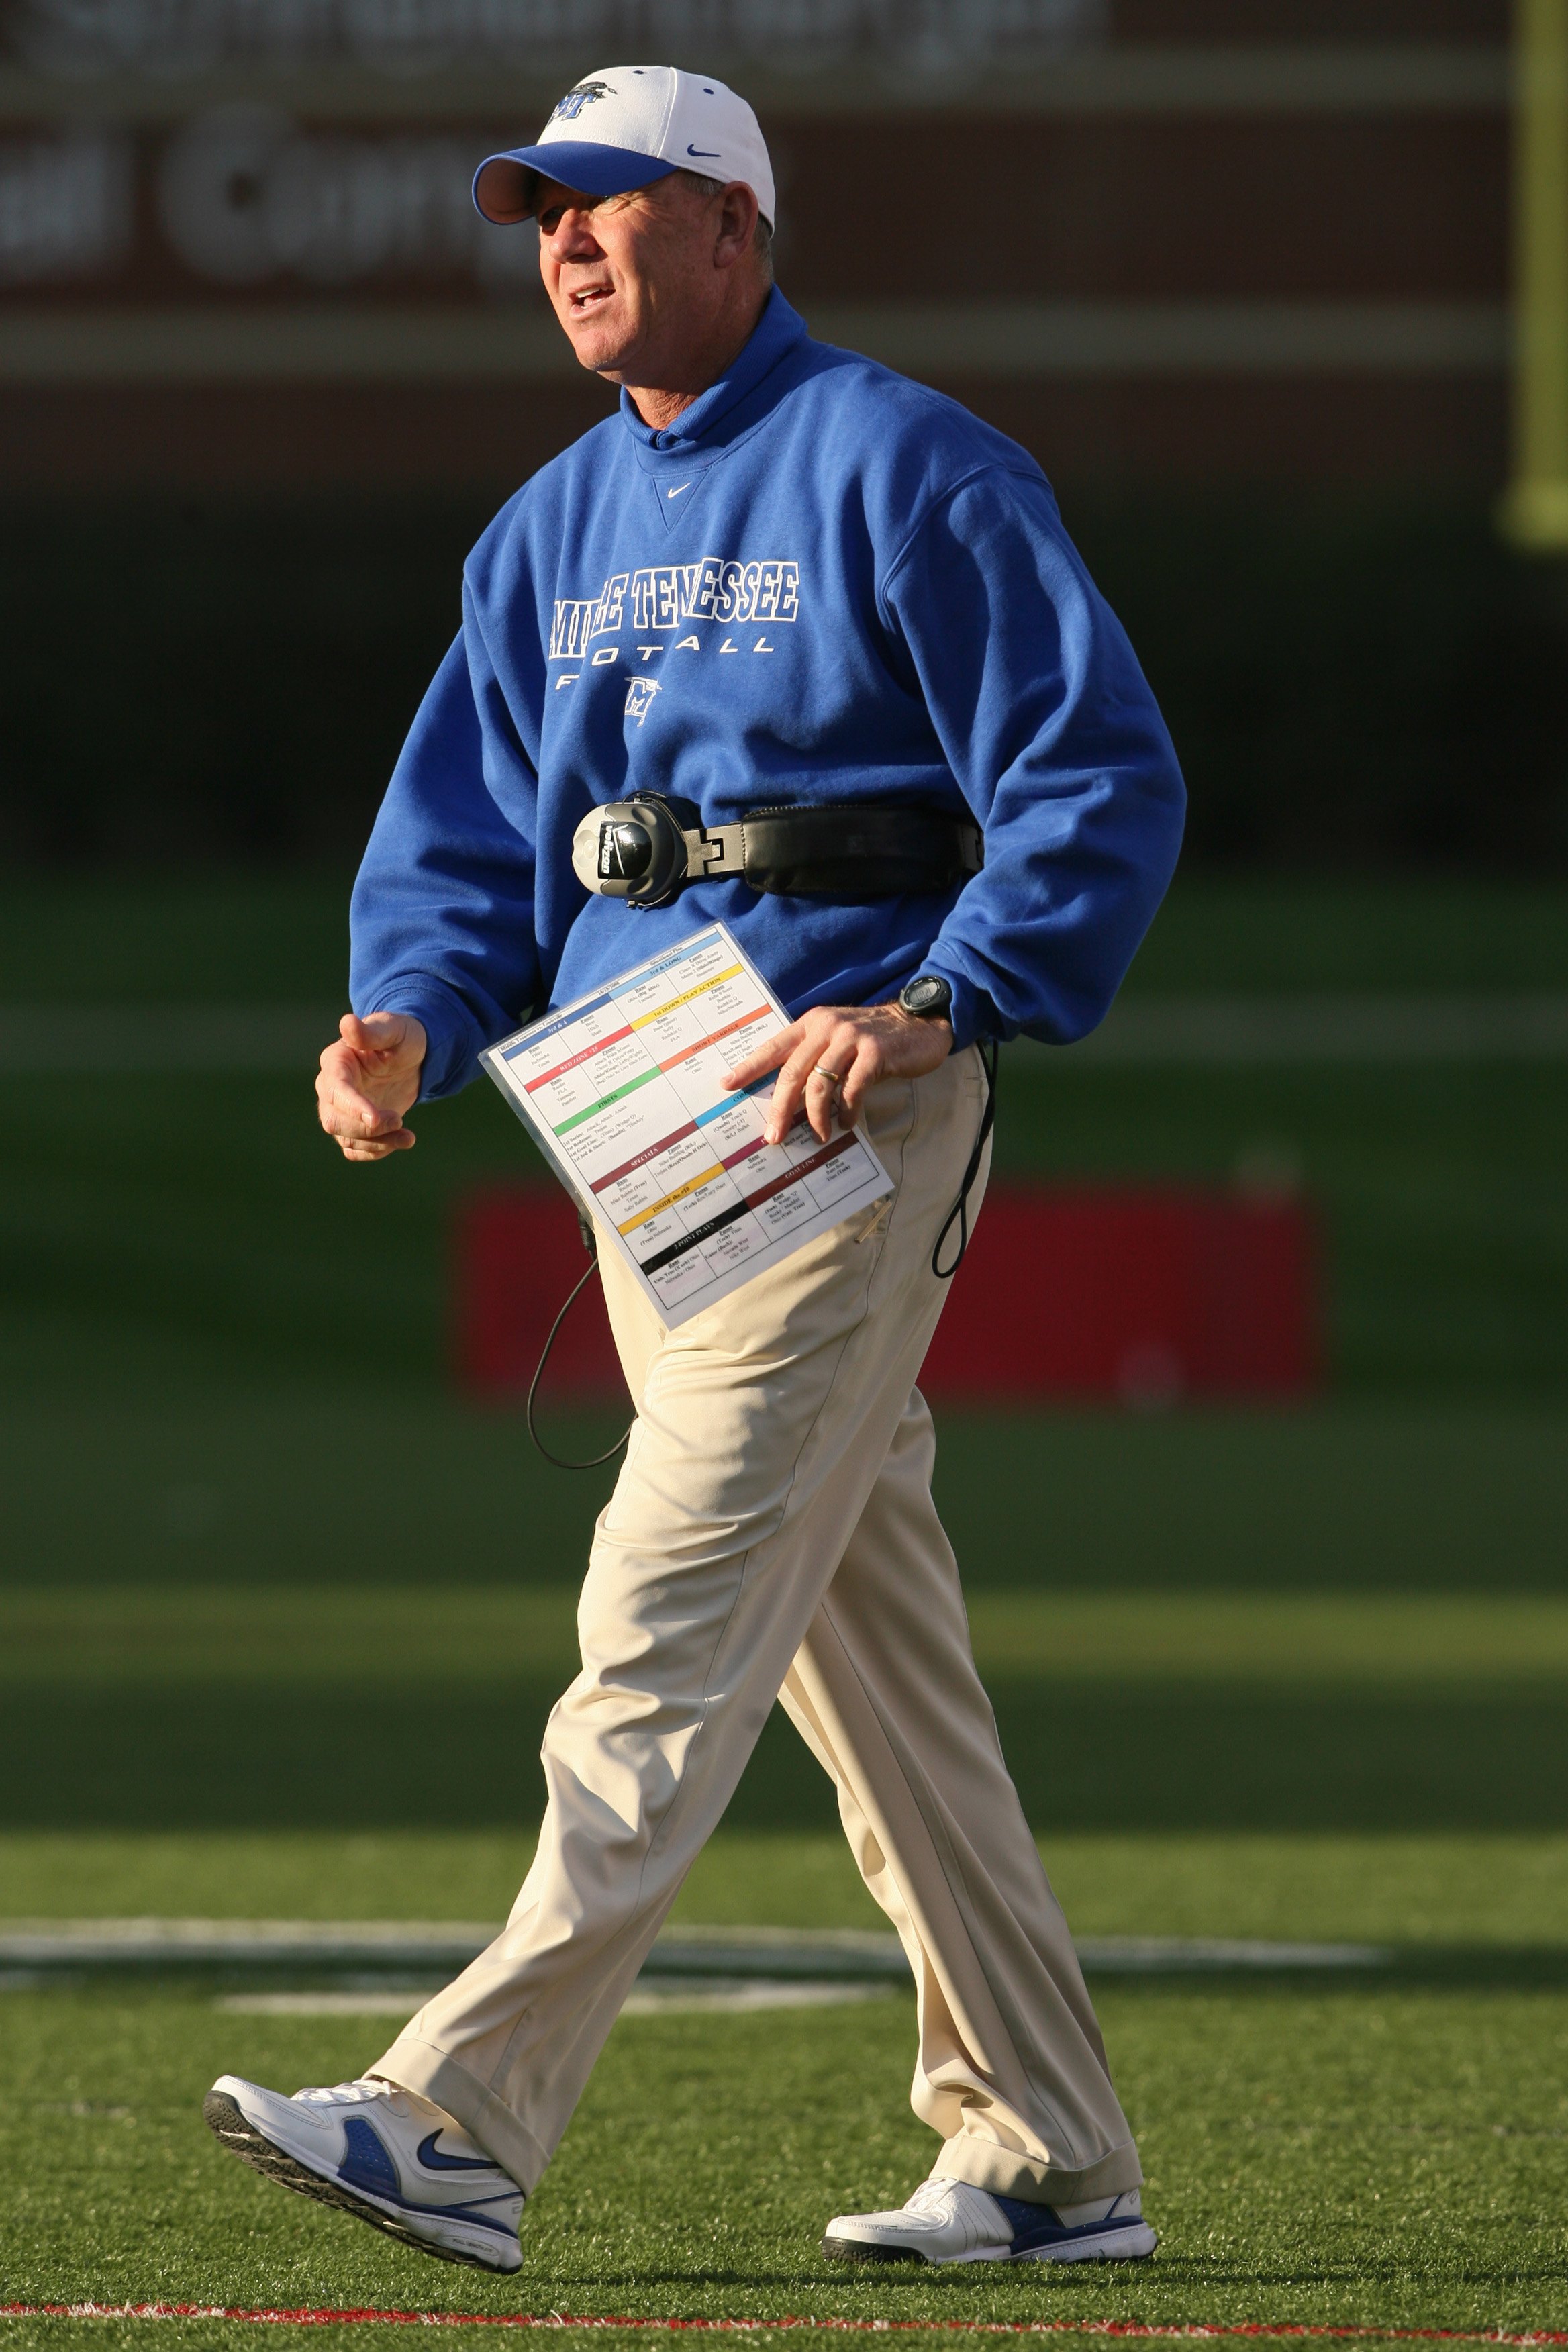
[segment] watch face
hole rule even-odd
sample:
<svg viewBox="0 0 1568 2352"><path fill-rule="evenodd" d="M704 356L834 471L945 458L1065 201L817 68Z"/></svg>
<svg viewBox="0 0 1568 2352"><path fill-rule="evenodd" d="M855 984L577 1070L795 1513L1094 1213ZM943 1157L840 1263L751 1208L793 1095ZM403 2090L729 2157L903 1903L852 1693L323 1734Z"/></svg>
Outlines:
<svg viewBox="0 0 1568 2352"><path fill-rule="evenodd" d="M951 1006L952 993L947 981L933 975L918 977L909 983L901 992L900 1001L905 1010L916 1016L940 1013L945 1014Z"/></svg>

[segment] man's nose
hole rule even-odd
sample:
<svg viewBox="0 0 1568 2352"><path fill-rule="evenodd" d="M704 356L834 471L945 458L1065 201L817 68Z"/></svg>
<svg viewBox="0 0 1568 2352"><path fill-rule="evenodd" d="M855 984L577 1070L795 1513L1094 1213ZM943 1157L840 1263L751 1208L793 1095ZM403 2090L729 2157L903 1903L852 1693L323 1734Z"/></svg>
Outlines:
<svg viewBox="0 0 1568 2352"><path fill-rule="evenodd" d="M558 262L569 260L591 260L600 257L602 249L593 233L591 213L584 208L570 207L562 214L548 240L552 252Z"/></svg>

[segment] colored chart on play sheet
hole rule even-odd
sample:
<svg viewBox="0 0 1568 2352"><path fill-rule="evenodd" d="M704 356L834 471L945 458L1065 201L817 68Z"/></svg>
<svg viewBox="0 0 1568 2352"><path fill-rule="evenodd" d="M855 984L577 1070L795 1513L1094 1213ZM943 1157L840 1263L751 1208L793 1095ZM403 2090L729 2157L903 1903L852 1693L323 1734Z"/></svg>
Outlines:
<svg viewBox="0 0 1568 2352"><path fill-rule="evenodd" d="M724 927L718 924L626 972L596 993L523 1030L483 1055L486 1066L640 1276L667 1327L684 1321L854 1212L889 1193L891 1181L858 1131L835 1132L824 1145L802 1118L780 1147L767 1145L763 1131L773 1076L742 1092L732 1087L731 1069L788 1018Z"/></svg>

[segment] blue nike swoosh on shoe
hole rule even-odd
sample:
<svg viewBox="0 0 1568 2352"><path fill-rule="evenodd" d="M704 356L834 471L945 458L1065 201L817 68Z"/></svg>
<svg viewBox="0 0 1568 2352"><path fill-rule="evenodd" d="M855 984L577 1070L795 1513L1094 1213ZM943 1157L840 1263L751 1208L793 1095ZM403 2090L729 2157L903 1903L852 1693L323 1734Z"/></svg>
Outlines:
<svg viewBox="0 0 1568 2352"><path fill-rule="evenodd" d="M394 2161L376 2132L363 2119L352 2118L344 2126L347 2153L336 2170L340 2183L409 2213L426 2213L436 2219L459 2219L508 2238L514 2234L509 2223L494 2220L479 2209L484 2204L510 2202L508 2193L460 2206L442 2207L421 2202L403 2196ZM461 2168L495 2169L487 2162L476 2168L475 2160L443 2158L439 2163ZM434 2132L419 2150L423 2161L424 2150L439 2134Z"/></svg>
<svg viewBox="0 0 1568 2352"><path fill-rule="evenodd" d="M1044 2245L1068 2242L1142 2226L1141 2214L1115 2215L1114 2209L1100 2221L1069 2226L1062 2224L1049 2208L1003 2196L992 2191L987 2192L1002 2210L1014 2233L1010 2252L1016 2254Z"/></svg>
<svg viewBox="0 0 1568 2352"><path fill-rule="evenodd" d="M450 2155L439 2150L437 2146L440 2130L439 2126L420 2143L416 2150L417 2162L426 2169L439 2171L482 2170L492 2171L497 2168L488 2158L469 2159Z"/></svg>

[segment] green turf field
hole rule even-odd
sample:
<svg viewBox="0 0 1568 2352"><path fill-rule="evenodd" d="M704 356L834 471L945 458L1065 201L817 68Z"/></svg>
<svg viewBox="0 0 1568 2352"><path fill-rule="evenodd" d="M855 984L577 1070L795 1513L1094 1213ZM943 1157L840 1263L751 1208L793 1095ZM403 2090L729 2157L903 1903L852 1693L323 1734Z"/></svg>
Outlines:
<svg viewBox="0 0 1568 2352"><path fill-rule="evenodd" d="M679 2315L1079 2318L1568 2328L1568 1069L1550 1063L1353 1070L1058 1069L1009 1065L998 1164L1013 1172L1230 1174L1259 1157L1294 1165L1322 1210L1330 1249L1331 1388L1309 1412L942 1415L939 1478L1009 1760L1079 1934L1368 1940L1394 1956L1370 1977L1097 1980L1114 2067L1144 2144L1162 2254L1140 2273L838 2276L815 2251L830 2213L905 2192L931 2153L906 2105L911 2023L904 1996L807 2013L624 2019L527 2224L528 2267L509 2285L426 2263L254 2179L200 2126L199 2095L222 2067L295 2084L357 2070L385 2042L386 2021L226 2015L215 1983L0 1985L0 2303L81 2299ZM308 1069L289 1076L10 1077L0 1100L0 1916L499 1919L526 1866L541 1799L537 1735L571 1663L572 1588L607 1479L560 1477L527 1453L515 1414L464 1405L444 1371L445 1237L456 1192L526 1165L521 1130L488 1088L422 1114L420 1150L376 1174L342 1169L314 1135ZM1132 976L1133 992L1568 988L1568 895L1557 890L1183 885ZM14 885L0 890L0 1003L337 1003L342 950L342 882ZM789 1927L873 1925L817 1769L777 1717L677 1915L690 1922ZM3 2322L3 2342L81 2341L79 2323ZM393 1733L416 1711L452 1736L417 1758ZM195 2321L164 2333L205 2345L237 2331ZM135 2324L101 2321L90 2341L145 2336Z"/></svg>
<svg viewBox="0 0 1568 2352"><path fill-rule="evenodd" d="M1389 1988L1370 2002L1281 1986L1235 1992L1166 1986L1104 1994L1101 2010L1121 2089L1146 2150L1146 2204L1165 2234L1156 2263L1132 2272L959 2269L938 2275L846 2275L823 2263L816 2242L832 2212L899 2200L929 2163L930 2139L904 2107L913 2007L903 1998L794 2017L624 2020L615 2032L564 2147L532 2204L521 2274L503 2282L432 2263L255 2179L209 2141L195 2115L207 2081L230 2067L270 2080L334 2080L363 2062L375 2025L226 2017L189 1994L10 1996L9 2030L22 2053L6 2084L8 2299L126 2301L773 2316L799 2313L885 2318L1125 2316L1518 2328L1564 2324L1563 2144L1568 2111L1552 2063L1565 2044L1562 1994L1500 1990L1486 1998Z"/></svg>
<svg viewBox="0 0 1568 2352"><path fill-rule="evenodd" d="M1119 2083L1141 2136L1162 2252L1142 2270L847 2275L822 2263L816 2242L831 2212L899 2198L925 2167L931 2144L905 2106L913 2013L905 1996L806 2014L623 2020L526 2224L526 2268L509 2283L434 2265L255 2179L208 2139L196 2113L207 2081L227 2069L281 2083L337 2079L370 2062L388 2029L383 2021L229 2016L200 1986L5 1992L0 2057L7 2299L699 2315L1145 2319L1531 2329L1568 2324L1568 1843L1562 1839L1066 1839L1047 1841L1047 1858L1081 1930L1386 1936L1402 1946L1395 1967L1374 1979L1103 1982L1096 1990ZM483 1916L504 1901L527 1849L518 1840L8 1839L0 1849L8 1905L293 1913L318 1906L328 1885L344 1912L395 1916L416 1884L428 1916ZM867 1907L837 1843L719 1838L682 1899L684 1917L863 1924Z"/></svg>

